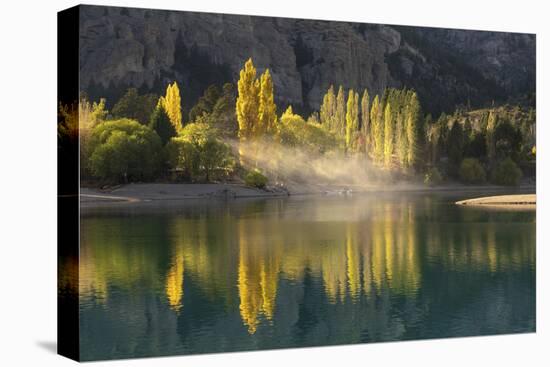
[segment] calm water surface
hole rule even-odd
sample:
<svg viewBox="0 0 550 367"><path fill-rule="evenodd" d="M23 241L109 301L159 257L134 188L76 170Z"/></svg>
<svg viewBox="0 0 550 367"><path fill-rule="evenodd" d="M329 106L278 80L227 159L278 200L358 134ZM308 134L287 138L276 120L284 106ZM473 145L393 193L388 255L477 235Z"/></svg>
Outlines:
<svg viewBox="0 0 550 367"><path fill-rule="evenodd" d="M173 205L168 208L122 206L118 208L84 209L81 219L81 247L79 288L81 349L82 360L247 350L523 332L535 331L535 213L458 207L452 204L456 199L477 196L469 195L394 194L231 201Z"/></svg>

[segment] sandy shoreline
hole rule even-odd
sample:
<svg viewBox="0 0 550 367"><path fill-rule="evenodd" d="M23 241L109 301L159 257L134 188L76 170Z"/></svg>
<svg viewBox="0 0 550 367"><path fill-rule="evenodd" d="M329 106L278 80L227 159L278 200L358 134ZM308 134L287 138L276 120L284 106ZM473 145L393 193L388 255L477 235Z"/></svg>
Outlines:
<svg viewBox="0 0 550 367"><path fill-rule="evenodd" d="M511 209L536 209L536 194L521 194L517 195L504 195L484 197L477 198L458 201L456 203L457 205L474 206L495 207Z"/></svg>
<svg viewBox="0 0 550 367"><path fill-rule="evenodd" d="M238 184L128 184L105 190L86 188L80 188L80 202L84 204L125 202L124 203L170 200L201 199L226 199L259 197L288 196L288 193L281 190L272 190L270 191L253 188Z"/></svg>
<svg viewBox="0 0 550 367"><path fill-rule="evenodd" d="M353 193L394 192L462 192L497 191L506 189L498 186L466 186L458 184L452 184L436 187L432 187L411 183L401 183L383 186L367 186L337 185L289 184L285 187L269 187L265 190L250 187L237 183L185 184L161 183L141 183L117 186L106 190L94 188L80 188L80 202L82 206L87 207L110 205L122 205L136 203L188 200L193 199L225 199L284 197L288 196L315 195L349 195ZM456 203L462 205L487 205L491 203L478 199L464 200ZM491 204L501 206L504 204L496 200L492 200ZM518 205L513 202L507 202L507 205ZM534 191L534 187L523 187L527 189Z"/></svg>

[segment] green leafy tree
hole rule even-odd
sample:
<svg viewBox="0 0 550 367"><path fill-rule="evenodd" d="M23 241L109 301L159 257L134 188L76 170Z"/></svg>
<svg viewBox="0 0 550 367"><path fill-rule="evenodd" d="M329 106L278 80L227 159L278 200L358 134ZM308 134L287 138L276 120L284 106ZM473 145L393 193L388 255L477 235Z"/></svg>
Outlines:
<svg viewBox="0 0 550 367"><path fill-rule="evenodd" d="M94 128L91 139L91 151L90 164L93 175L102 179L117 182L125 182L151 179L158 170L161 156L161 141L158 135L151 129L134 120L126 119L105 121Z"/></svg>
<svg viewBox="0 0 550 367"><path fill-rule="evenodd" d="M152 94L139 95L139 94L136 88L129 88L126 92L113 107L111 112L116 119L127 118L136 120L145 125L149 123L150 117L157 104L158 98L156 95Z"/></svg>
<svg viewBox="0 0 550 367"><path fill-rule="evenodd" d="M199 176L200 170L200 157L199 152L195 145L186 137L178 136L171 139L167 144L165 148L169 163L174 170L175 174L186 181L191 181Z"/></svg>
<svg viewBox="0 0 550 367"><path fill-rule="evenodd" d="M487 147L486 142L485 131L478 131L474 132L471 138L467 143L464 148L464 155L465 157L481 159L485 158L487 153Z"/></svg>
<svg viewBox="0 0 550 367"><path fill-rule="evenodd" d="M206 114L211 114L218 100L222 94L219 87L215 85L211 85L206 89L204 93L199 99L189 112L189 122L197 122L198 118Z"/></svg>
<svg viewBox="0 0 550 367"><path fill-rule="evenodd" d="M519 185L522 177L522 171L517 165L511 158L507 157L498 164L495 168L492 174L492 182L498 185L513 186Z"/></svg>
<svg viewBox="0 0 550 367"><path fill-rule="evenodd" d="M210 92L205 92L203 101L200 101L193 107L194 111L192 115L195 118L191 122L207 124L216 129L221 137L226 138L233 138L237 137L238 131L238 125L235 110L236 95L234 86L230 83L225 83L218 98L214 101L213 99L217 93L215 88L209 87Z"/></svg>
<svg viewBox="0 0 550 367"><path fill-rule="evenodd" d="M237 117L235 113L236 96L234 84L227 83L222 86L222 94L214 106L212 113L211 113L213 124L221 136L227 138L232 138L237 137L238 131L238 126Z"/></svg>
<svg viewBox="0 0 550 367"><path fill-rule="evenodd" d="M448 150L449 166L451 174L457 174L462 161L464 148L464 138L462 126L457 120L453 124L449 134L448 141Z"/></svg>
<svg viewBox="0 0 550 367"><path fill-rule="evenodd" d="M187 175L194 179L199 175L203 177L206 182L228 174L233 170L235 163L229 147L218 139L217 135L217 131L207 124L199 123L190 123L185 126L177 137L172 139L168 148L171 163L175 169L180 169Z"/></svg>
<svg viewBox="0 0 550 367"><path fill-rule="evenodd" d="M503 121L497 125L494 132L495 155L497 159L503 159L508 157L518 162L519 160L521 150L522 138L521 132L508 121Z"/></svg>
<svg viewBox="0 0 550 367"><path fill-rule="evenodd" d="M208 183L212 178L217 178L220 176L225 176L232 172L234 165L234 160L232 156L230 147L217 139L209 139L199 146L199 151L201 167L204 171L205 179Z"/></svg>
<svg viewBox="0 0 550 367"><path fill-rule="evenodd" d="M172 137L176 136L177 133L166 111L162 105L158 105L151 116L151 120L149 126L152 129L157 133L160 138L163 145L165 145L169 142Z"/></svg>
<svg viewBox="0 0 550 367"><path fill-rule="evenodd" d="M480 184L486 182L486 173L483 167L477 159L473 158L467 158L462 161L459 171L459 176L462 182L469 184Z"/></svg>

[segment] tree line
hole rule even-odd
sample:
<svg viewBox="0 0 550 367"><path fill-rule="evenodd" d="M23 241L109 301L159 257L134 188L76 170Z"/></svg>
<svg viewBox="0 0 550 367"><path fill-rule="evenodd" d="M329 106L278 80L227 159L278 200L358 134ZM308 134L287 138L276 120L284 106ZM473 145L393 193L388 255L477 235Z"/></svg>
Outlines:
<svg viewBox="0 0 550 367"><path fill-rule="evenodd" d="M535 110L524 111L519 106L494 108L478 111L457 111L451 117L443 114L436 120L423 114L417 93L411 89L388 88L372 98L368 90L357 91L339 86L337 91L331 84L323 96L321 105L307 119L293 111L292 105L278 113L271 71L267 68L260 76L250 58L244 63L236 87L229 82L221 87L214 85L207 88L189 112L186 120L182 114L182 91L175 81L167 85L165 95L158 97L152 94L141 95L133 87L107 112L105 99L92 103L83 95L77 106L60 106L61 123L59 133L65 142L76 124L80 138L81 177L111 182L148 181L160 178L187 181L209 181L236 175L265 184L266 180L257 164L258 154L271 154L261 151L261 142L265 140L284 146L303 149L319 155L337 151L346 156L363 157L366 164L412 179L423 176L427 183L436 184L446 178L472 183L484 182L489 179L499 183L517 184L518 179L506 180L501 178L508 173L521 177L520 166L535 159ZM231 139L238 142L237 152L229 146Z"/></svg>
<svg viewBox="0 0 550 367"><path fill-rule="evenodd" d="M363 154L379 165L389 169L399 168L403 170L414 170L421 151L422 120L421 109L417 95L413 90L388 88L384 92L382 96L375 95L371 102L368 89L363 90L360 97L358 92L351 89L347 92L347 103L344 89L341 85L336 93L331 85L324 96L320 111L320 122L324 128L343 139L345 152Z"/></svg>

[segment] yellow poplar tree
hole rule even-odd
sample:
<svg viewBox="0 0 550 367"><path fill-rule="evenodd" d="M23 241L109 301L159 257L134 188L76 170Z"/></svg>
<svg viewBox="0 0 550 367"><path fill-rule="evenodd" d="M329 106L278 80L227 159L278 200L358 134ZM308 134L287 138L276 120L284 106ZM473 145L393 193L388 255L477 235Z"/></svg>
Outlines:
<svg viewBox="0 0 550 367"><path fill-rule="evenodd" d="M326 129L330 131L334 131L334 122L336 106L336 97L334 93L334 88L332 84L323 98L323 102L320 109L320 119L322 126Z"/></svg>
<svg viewBox="0 0 550 367"><path fill-rule="evenodd" d="M384 164L386 168L391 168L391 163L393 151L393 122L391 108L389 101L386 105L384 113Z"/></svg>
<svg viewBox="0 0 550 367"><path fill-rule="evenodd" d="M334 119L335 117L334 128L336 133L341 136L345 133L345 119L346 111L345 94L344 90L342 86L340 86L336 97L335 114Z"/></svg>
<svg viewBox="0 0 550 367"><path fill-rule="evenodd" d="M360 122L359 107L360 99L359 95L356 91L354 94L353 113L352 117L353 117L353 132L352 139L354 134L356 136L359 130ZM357 138L353 139L356 140L356 139Z"/></svg>
<svg viewBox="0 0 550 367"><path fill-rule="evenodd" d="M365 89L362 96L361 101L361 127L362 133L365 139L364 152L368 152L370 145L370 128L371 130L370 121L370 115L369 117L370 109L370 99L369 94L367 89Z"/></svg>
<svg viewBox="0 0 550 367"><path fill-rule="evenodd" d="M494 134L497 123L497 117L496 113L492 110L490 110L488 118L486 136L487 156L490 164L492 165L494 162L496 154L495 139Z"/></svg>
<svg viewBox="0 0 550 367"><path fill-rule="evenodd" d="M407 131L408 132L407 126L408 122L405 122L405 117L400 111L397 113L395 126L396 130L395 137L396 135L396 146L395 148L400 167L404 169L407 165L408 145Z"/></svg>
<svg viewBox="0 0 550 367"><path fill-rule="evenodd" d="M239 138L242 140L247 140L253 136L254 128L258 123L259 97L260 84L256 77L256 69L253 64L252 59L251 58L246 61L244 68L240 72L240 77L238 83L238 96L236 102L236 112L239 128Z"/></svg>
<svg viewBox="0 0 550 367"><path fill-rule="evenodd" d="M420 110L420 104L416 92L412 92L408 106L408 112L406 121L405 126L407 138L407 165L412 168L417 160L418 158L418 141L417 132L419 128Z"/></svg>
<svg viewBox="0 0 550 367"><path fill-rule="evenodd" d="M348 151L351 150L354 136L356 131L358 130L358 100L359 98L357 93L350 89L348 96L346 116L346 148Z"/></svg>
<svg viewBox="0 0 550 367"><path fill-rule="evenodd" d="M266 133L276 133L276 106L274 102L273 82L268 68L266 70L262 75L260 81L259 105L258 110L258 129L257 136Z"/></svg>
<svg viewBox="0 0 550 367"><path fill-rule="evenodd" d="M384 153L384 130L382 124L379 97L380 96L376 95L373 101L371 111L370 118L372 126L371 133L371 140L373 144L372 154L376 162L382 161Z"/></svg>
<svg viewBox="0 0 550 367"><path fill-rule="evenodd" d="M163 106L167 113L174 128L178 131L182 128L182 120L181 101L180 90L175 80L172 84L167 85L166 95L160 97L158 104L159 105Z"/></svg>
<svg viewBox="0 0 550 367"><path fill-rule="evenodd" d="M239 151L241 165L246 165L247 160L252 160L256 165L257 146L247 147L244 142L253 141L259 132L258 126L259 124L259 103L260 81L256 79L256 70L250 57L246 62L244 67L240 72L240 77L238 83L238 94L236 102L236 112L239 129L238 134L240 140Z"/></svg>

